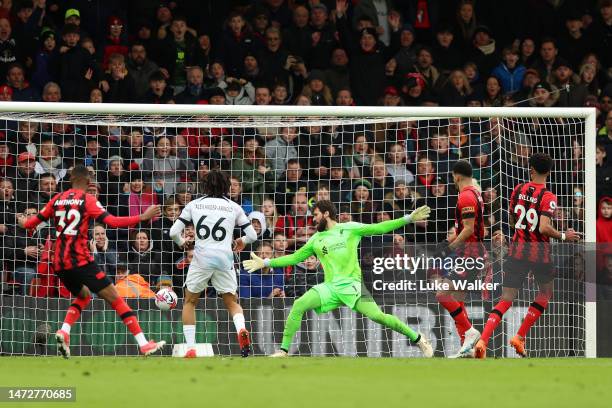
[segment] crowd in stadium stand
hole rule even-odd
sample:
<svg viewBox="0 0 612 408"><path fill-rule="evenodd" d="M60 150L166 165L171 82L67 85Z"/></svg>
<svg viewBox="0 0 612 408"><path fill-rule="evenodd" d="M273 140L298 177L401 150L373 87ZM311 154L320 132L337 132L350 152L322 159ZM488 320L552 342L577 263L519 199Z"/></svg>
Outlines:
<svg viewBox="0 0 612 408"><path fill-rule="evenodd" d="M0 10L0 101L246 105L471 106L595 107L597 111L597 241L612 241L612 0L517 1L367 0L279 0L88 1L2 0ZM71 167L79 161L89 166L96 181L89 189L112 214L137 215L152 204L163 204L163 217L132 231L107 229L99 224L92 228L91 249L97 262L117 281L122 294L129 297L151 297L158 286L172 285L179 294L192 254L175 247L167 232L185 204L199 195L199 183L213 167L229 171L232 177L230 198L243 206L261 238L251 249L267 256L293 252L315 232L309 210L314 201L327 198L339 203L340 221L376 222L402 215L424 202L434 209L432 220L383 239L390 254L404 252L406 236L421 242L438 242L448 235L456 193L448 172L457 159L470 158L485 198L488 239L504 244L508 231L501 231L500 185L491 172L491 163L508 162L516 179L528 177L517 149L526 157L535 145L549 150L567 175L580 176L584 152L571 124L560 120L541 126L530 122L508 149L514 153L502 158L499 134L514 126L493 118L480 122L453 119L431 123L390 123L385 129L360 126L232 129L164 128L71 125L5 121L0 136L0 236L4 265L2 290L38 296L69 295L59 288L48 263L50 243L48 227L30 234L16 226L16 213L35 214L56 191L66 188ZM299 296L322 279L321 267L314 257L293 268L239 275L241 297ZM561 193L572 198L560 204L557 222L584 231L583 218L583 190L576 188ZM600 282L612 285L612 254L601 259ZM549 146L541 141L556 132L565 145ZM372 248L382 246L375 239L363 243ZM184 232L194 237L193 227Z"/></svg>

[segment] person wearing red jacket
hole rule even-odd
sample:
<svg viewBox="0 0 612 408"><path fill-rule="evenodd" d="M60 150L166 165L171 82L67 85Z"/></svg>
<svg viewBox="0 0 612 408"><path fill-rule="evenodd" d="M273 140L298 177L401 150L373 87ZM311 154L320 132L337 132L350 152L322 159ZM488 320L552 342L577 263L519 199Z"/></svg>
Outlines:
<svg viewBox="0 0 612 408"><path fill-rule="evenodd" d="M88 228L92 219L114 228L134 226L139 223L161 215L160 206L151 206L142 214L129 217L116 217L108 213L95 197L86 193L90 182L89 172L85 166L79 165L73 168L70 177L72 188L55 195L38 214L26 219L24 215L18 217L19 224L24 228L30 230L53 217L56 231L55 242L53 246L53 267L56 275L76 299L69 307L61 329L57 331L55 336L59 350L65 359L70 357L69 336L71 327L79 317L81 312L91 301L91 291L108 302L134 336L140 347L140 351L146 356L159 350L165 345L164 341L156 342L147 340L140 327L136 315L119 295L113 283L96 264L88 246Z"/></svg>

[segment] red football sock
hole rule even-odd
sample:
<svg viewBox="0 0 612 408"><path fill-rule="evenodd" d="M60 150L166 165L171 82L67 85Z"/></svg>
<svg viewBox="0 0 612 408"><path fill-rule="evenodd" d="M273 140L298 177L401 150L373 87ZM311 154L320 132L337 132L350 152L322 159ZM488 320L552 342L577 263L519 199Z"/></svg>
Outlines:
<svg viewBox="0 0 612 408"><path fill-rule="evenodd" d="M134 336L142 333L138 320L135 313L125 302L123 298L119 297L111 304L111 306L121 318L126 326Z"/></svg>
<svg viewBox="0 0 612 408"><path fill-rule="evenodd" d="M90 302L93 297L89 296L82 299L77 297L74 301L69 307L65 316L64 323L71 326L78 320L83 309L85 309Z"/></svg>
<svg viewBox="0 0 612 408"><path fill-rule="evenodd" d="M491 312L489 316L484 329L481 336L481 340L483 340L487 344L491 335L502 320L502 317L512 305L512 301L501 300L494 308Z"/></svg>
<svg viewBox="0 0 612 408"><path fill-rule="evenodd" d="M458 332L460 336L464 335L466 331L470 329L472 326L464 309L460 303L452 298L452 296L444 295L436 296L439 302L450 314L453 318Z"/></svg>
<svg viewBox="0 0 612 408"><path fill-rule="evenodd" d="M540 292L536 297L534 301L530 306L521 326L520 327L517 334L522 337L525 338L528 331L535 323L540 316L545 310L548 304L549 296L545 294Z"/></svg>
<svg viewBox="0 0 612 408"><path fill-rule="evenodd" d="M460 324L455 319L455 326L460 338L461 343L462 345L465 340L465 330L464 326ZM462 314L464 314L466 319L469 321L468 314L467 316L467 312L465 309L465 302L458 302L460 305L462 309Z"/></svg>

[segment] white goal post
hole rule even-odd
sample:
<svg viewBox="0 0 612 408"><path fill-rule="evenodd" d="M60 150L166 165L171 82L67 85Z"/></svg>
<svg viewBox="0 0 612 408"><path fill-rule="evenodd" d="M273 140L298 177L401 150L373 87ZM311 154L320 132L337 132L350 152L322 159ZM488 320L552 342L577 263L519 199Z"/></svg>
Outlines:
<svg viewBox="0 0 612 408"><path fill-rule="evenodd" d="M566 126L572 133L563 136L563 142L582 143L581 187L584 198L584 215L578 222L584 227L584 241L594 247L596 240L595 226L597 217L595 158L596 112L594 108L417 107L264 106L169 105L64 103L26 102L0 102L0 126L6 134L11 122L56 123L79 124L84 126L161 127L208 129L224 127L231 128L271 128L320 126L332 128L338 126L375 126L393 122L395 130L401 130L405 138L404 149L411 149L414 157L419 157L422 141L428 149L428 136L417 142L414 148L406 148L410 129L416 134L423 131L430 135L449 125L439 123L453 118L460 118L467 121L466 127L487 136L494 117L496 126L505 128L501 138L506 144L499 142L500 149L517 144L532 143L531 151L546 145L558 127ZM585 291L574 299L582 299L579 334L580 350L573 354L570 346L563 345L558 354L547 345L542 347L544 355L578 355L589 357L597 357L595 251L586 251L584 287L569 290ZM320 349L314 345L300 346L294 352L325 355L329 353L361 356L361 350L369 355L412 355L397 345L395 338L380 350L370 337L358 335L357 346L338 338L333 328L339 325L345 330L346 317L343 311L339 320L333 319L325 324L328 331L321 341L327 345ZM266 324L257 323L257 317L272 316L267 303L251 314L251 326L260 328L254 332L262 333L263 340L254 338L260 353L268 353L278 342L278 334L275 328L281 319L274 317ZM501 191L508 187L503 181L491 180L507 171L513 172L512 181L519 173L514 174L516 165L507 167L501 162L487 164L490 169L489 184L498 187L504 213L504 201L509 198ZM30 300L2 297L1 307L27 307ZM386 157L391 146L384 139L368 140L370 146L381 146L378 152ZM447 355L450 340L441 327L436 332L441 334L439 350ZM217 337L231 343L233 339L222 331L231 332L231 326L224 322ZM61 303L48 299L44 302L36 302L34 307L58 308ZM571 171L557 180L571 189L577 182L571 180ZM541 128L547 128L547 132L537 132L537 137L524 130L534 123ZM541 329L553 337L566 335L567 324L562 318L564 327L560 335L552 328ZM306 332L309 337L323 326L322 321L313 318L314 328ZM354 176L349 168L349 179L361 179L366 177L356 169ZM560 306L559 316L563 317L574 312L573 306L566 310ZM491 141L483 136L476 151ZM23 346L20 353L33 354L39 353ZM343 160L352 160L350 154L341 153ZM6 330L8 320L4 319L0 330ZM182 333L175 333L177 342L182 342ZM504 224L504 215L499 215L497 222ZM123 351L105 351L101 354L123 353ZM552 327L557 320L552 319L546 323ZM405 313L421 310L403 308ZM275 137L281 131L275 130L269 136ZM376 212L369 217L376 221ZM18 143L6 137L8 143ZM397 304L388 304L396 310ZM564 156L563 161L573 160ZM53 330L55 322L49 322ZM486 151L491 153L489 144Z"/></svg>

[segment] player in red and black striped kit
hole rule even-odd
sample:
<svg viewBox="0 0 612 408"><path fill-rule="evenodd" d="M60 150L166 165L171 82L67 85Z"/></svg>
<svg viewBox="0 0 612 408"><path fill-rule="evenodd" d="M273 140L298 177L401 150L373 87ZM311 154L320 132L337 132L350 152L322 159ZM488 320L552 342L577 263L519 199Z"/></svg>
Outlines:
<svg viewBox="0 0 612 408"><path fill-rule="evenodd" d="M473 169L469 162L462 160L455 164L452 171L453 179L459 193L455 214L455 228L458 236L450 243L445 241L438 246L437 256L444 259L452 254L456 258L473 259L471 270L466 267L463 271L453 270L444 281L451 289L438 291L436 297L438 301L450 314L454 319L457 331L463 343L456 357L466 357L471 355L471 351L480 337L480 332L472 326L465 309L464 302L466 294L466 290L456 290L452 285L452 280L473 281L483 271L486 260L485 251L482 242L484 238L484 204L480 192L473 184Z"/></svg>
<svg viewBox="0 0 612 408"><path fill-rule="evenodd" d="M548 154L534 153L529 160L531 182L520 184L514 188L510 201L511 226L514 223L514 233L507 260L504 265L505 274L501 298L490 314L481 337L475 348L475 358L485 358L487 345L490 337L502 319L503 314L510 308L527 275L531 272L538 283L539 291L529 309L517 333L509 342L520 356L526 357L525 338L527 332L546 309L553 290L554 268L551 257L550 238L565 241L576 241L580 239L580 235L570 228L565 232L558 232L551 223L557 204L557 197L545 187L553 165L552 159Z"/></svg>
<svg viewBox="0 0 612 408"><path fill-rule="evenodd" d="M32 229L42 222L54 218L56 233L53 254L53 262L56 273L68 290L75 296L75 300L68 309L62 328L55 333L59 350L66 359L70 356L69 337L71 327L91 300L91 291L106 300L117 313L136 339L143 354L148 355L157 351L165 345L164 341L156 342L147 340L140 327L136 315L118 294L113 283L96 264L88 246L88 232L90 221L95 220L115 228L132 226L160 215L160 206L151 206L141 215L129 217L116 217L108 213L94 197L86 193L90 181L88 171L84 166L78 165L72 170L70 178L72 188L54 196L37 215L29 218L19 217L19 222L25 229Z"/></svg>

